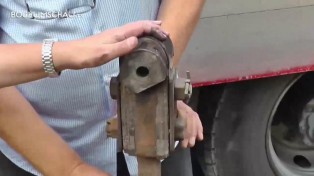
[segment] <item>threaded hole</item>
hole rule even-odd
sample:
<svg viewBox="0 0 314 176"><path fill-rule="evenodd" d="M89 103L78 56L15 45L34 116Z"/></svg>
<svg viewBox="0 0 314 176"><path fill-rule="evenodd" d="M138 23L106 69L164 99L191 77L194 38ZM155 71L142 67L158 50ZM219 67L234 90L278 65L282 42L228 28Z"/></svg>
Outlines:
<svg viewBox="0 0 314 176"><path fill-rule="evenodd" d="M142 67L138 67L136 71L136 74L141 77L145 77L148 76L149 72L149 69L146 67L140 66Z"/></svg>
<svg viewBox="0 0 314 176"><path fill-rule="evenodd" d="M311 166L311 164L308 159L303 156L299 155L298 155L294 157L294 163L299 166L303 168L310 168Z"/></svg>

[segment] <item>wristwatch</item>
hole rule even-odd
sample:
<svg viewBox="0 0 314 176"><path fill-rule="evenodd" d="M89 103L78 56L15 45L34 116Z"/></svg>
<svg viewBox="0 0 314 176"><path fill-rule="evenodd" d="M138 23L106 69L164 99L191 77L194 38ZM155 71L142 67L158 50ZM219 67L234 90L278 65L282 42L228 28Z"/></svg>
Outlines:
<svg viewBox="0 0 314 176"><path fill-rule="evenodd" d="M50 78L55 78L59 76L60 76L61 72L57 72L55 69L54 62L53 64L52 48L54 43L58 41L57 39L45 39L43 40L42 51L42 58L43 68L45 72L46 73L47 73Z"/></svg>

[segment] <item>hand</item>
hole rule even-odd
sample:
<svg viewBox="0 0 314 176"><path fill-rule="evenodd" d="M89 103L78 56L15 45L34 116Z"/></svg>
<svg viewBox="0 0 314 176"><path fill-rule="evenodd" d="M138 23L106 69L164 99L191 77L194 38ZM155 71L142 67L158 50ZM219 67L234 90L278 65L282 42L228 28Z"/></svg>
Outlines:
<svg viewBox="0 0 314 176"><path fill-rule="evenodd" d="M72 41L64 42L57 42L54 44L53 51L54 64L57 70L60 71L66 69L80 69L94 67L99 66L108 62L115 58L126 54L130 52L137 46L139 37L145 34L150 34L162 40L167 38L168 34L161 29L161 21L139 21L122 26L117 28L111 29L84 39Z"/></svg>
<svg viewBox="0 0 314 176"><path fill-rule="evenodd" d="M99 169L96 168L86 164L83 163L81 164L76 167L75 168L71 173L70 176L110 176L110 174L104 172L99 170Z"/></svg>
<svg viewBox="0 0 314 176"><path fill-rule="evenodd" d="M187 126L185 130L184 140L181 143L182 147L185 148L189 147L193 147L195 144L196 139L199 140L203 140L203 128L201 122L197 113L195 112L187 105L182 101L177 101L177 106L178 112L181 117L186 120L187 124Z"/></svg>

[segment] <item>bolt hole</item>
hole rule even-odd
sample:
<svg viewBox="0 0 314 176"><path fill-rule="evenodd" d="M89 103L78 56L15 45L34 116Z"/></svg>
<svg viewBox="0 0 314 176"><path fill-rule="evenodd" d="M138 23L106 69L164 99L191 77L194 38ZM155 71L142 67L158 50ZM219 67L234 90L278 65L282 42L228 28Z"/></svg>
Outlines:
<svg viewBox="0 0 314 176"><path fill-rule="evenodd" d="M138 67L136 71L136 74L141 77L145 77L148 76L149 72L149 69L146 67L140 66L142 67Z"/></svg>
<svg viewBox="0 0 314 176"><path fill-rule="evenodd" d="M307 160L304 156L298 155L294 157L294 163L299 166L303 168L310 168L311 166L311 164L308 159Z"/></svg>

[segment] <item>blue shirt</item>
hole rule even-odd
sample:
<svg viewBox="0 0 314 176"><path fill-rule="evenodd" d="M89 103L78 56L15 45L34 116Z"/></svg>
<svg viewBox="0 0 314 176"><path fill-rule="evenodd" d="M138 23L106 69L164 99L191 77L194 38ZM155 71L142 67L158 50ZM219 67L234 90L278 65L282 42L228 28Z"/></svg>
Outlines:
<svg viewBox="0 0 314 176"><path fill-rule="evenodd" d="M106 120L116 114L116 103L110 98L109 89L109 82L111 77L118 74L118 63L117 59L107 64L96 68L77 71L69 70L63 71L61 77L54 79L48 78L17 86L20 91L32 105L46 123L56 131L86 162L110 173L116 176L116 145L115 140L107 137L105 130ZM159 4L159 0L97 0L95 5L92 0L25 0L0 0L0 21L1 43L29 43L42 42L43 39L50 38L56 38L60 40L71 40L78 39L93 35L110 28L116 27L134 21L150 19L155 19L158 11ZM10 160L23 169L36 175L41 175L26 161L0 138L0 149ZM131 157L127 157L127 161L132 175L137 175L137 166L135 158ZM63 19L51 18L47 12L59 12L65 14ZM30 12L34 15L35 19L30 18Z"/></svg>

